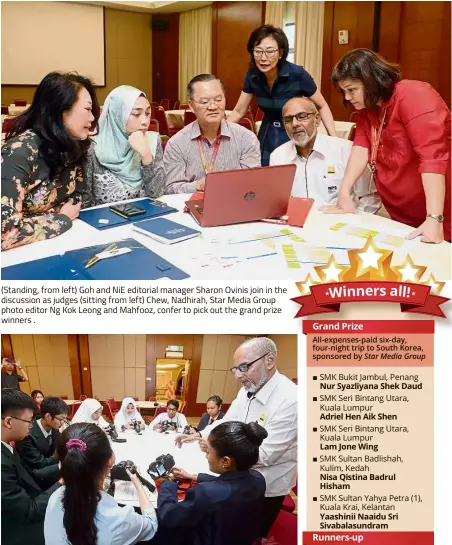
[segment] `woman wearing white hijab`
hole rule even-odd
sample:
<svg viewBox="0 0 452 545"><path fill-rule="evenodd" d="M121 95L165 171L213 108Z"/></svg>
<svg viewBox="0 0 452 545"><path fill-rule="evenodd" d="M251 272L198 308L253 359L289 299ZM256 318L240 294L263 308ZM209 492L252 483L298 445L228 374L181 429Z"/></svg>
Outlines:
<svg viewBox="0 0 452 545"><path fill-rule="evenodd" d="M118 430L122 430L123 425L125 429L133 429L133 421L136 421L140 423L140 428L144 430L145 424L140 413L137 409L136 403L134 399L130 397L127 397L123 399L120 411L116 415L114 420L115 426Z"/></svg>
<svg viewBox="0 0 452 545"><path fill-rule="evenodd" d="M151 106L145 94L134 87L123 85L113 90L105 101L99 121L99 132L93 139L84 167L84 176L89 191L84 199L84 207L111 203L141 197L157 198L163 194L165 183L165 175L163 163L163 153L159 133L148 131L151 112Z"/></svg>
<svg viewBox="0 0 452 545"><path fill-rule="evenodd" d="M103 407L100 402L96 399L90 398L86 398L81 404L71 421L71 424L80 423L93 423L104 429L109 427L108 423L102 416Z"/></svg>

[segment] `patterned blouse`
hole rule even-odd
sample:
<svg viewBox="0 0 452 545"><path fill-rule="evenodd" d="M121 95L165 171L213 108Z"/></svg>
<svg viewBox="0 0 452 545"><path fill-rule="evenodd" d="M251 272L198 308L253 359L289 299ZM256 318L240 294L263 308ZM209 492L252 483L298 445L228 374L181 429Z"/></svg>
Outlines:
<svg viewBox="0 0 452 545"><path fill-rule="evenodd" d="M87 186L87 192L83 203L83 207L94 206L143 197L158 198L164 193L165 185L165 174L163 162L163 151L161 143L159 138L156 151L152 161L149 165L141 165L142 185L135 189L128 187L113 173L99 163L94 152L95 144L94 142L89 149L83 171Z"/></svg>
<svg viewBox="0 0 452 545"><path fill-rule="evenodd" d="M59 213L60 209L71 198L75 204L81 201L84 185L81 167L73 164L67 166L56 176L50 176L50 169L39 152L41 138L32 130L28 130L8 140L1 150L1 214L2 250L8 249L58 236L71 228L72 220L66 215Z"/></svg>

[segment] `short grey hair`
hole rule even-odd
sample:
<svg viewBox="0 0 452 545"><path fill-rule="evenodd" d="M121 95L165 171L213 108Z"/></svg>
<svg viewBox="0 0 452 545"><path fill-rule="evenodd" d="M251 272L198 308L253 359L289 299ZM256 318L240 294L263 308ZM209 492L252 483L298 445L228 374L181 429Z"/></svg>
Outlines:
<svg viewBox="0 0 452 545"><path fill-rule="evenodd" d="M207 82L217 80L220 82L224 94L225 92L225 88L224 84L221 79L219 79L216 75L212 74L201 74L194 77L189 83L187 87L187 94L190 99L194 96L194 85L199 82Z"/></svg>
<svg viewBox="0 0 452 545"><path fill-rule="evenodd" d="M276 345L273 340L267 337L254 337L242 343L241 347L251 348L253 353L255 357L262 356L268 353L273 353L277 356L277 349Z"/></svg>
<svg viewBox="0 0 452 545"><path fill-rule="evenodd" d="M293 97L286 102L283 107L282 111L283 115L287 105L293 101L299 100L303 100L309 103L311 112L314 113L318 113L317 107L316 106L312 100L308 97L302 96L298 96L300 97Z"/></svg>

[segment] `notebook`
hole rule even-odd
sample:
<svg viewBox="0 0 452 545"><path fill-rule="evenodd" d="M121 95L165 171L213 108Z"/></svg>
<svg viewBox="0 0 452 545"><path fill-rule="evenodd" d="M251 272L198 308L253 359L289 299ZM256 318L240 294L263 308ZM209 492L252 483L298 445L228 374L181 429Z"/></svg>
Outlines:
<svg viewBox="0 0 452 545"><path fill-rule="evenodd" d="M38 260L7 267L1 269L2 280L156 280L162 278L167 278L175 280L189 279L189 275L147 248L134 239L129 238L116 242L117 248L126 248L131 250L130 252L100 260L89 268L85 268L88 263L95 255L100 253L110 246L110 243L73 250L62 255L58 255Z"/></svg>
<svg viewBox="0 0 452 545"><path fill-rule="evenodd" d="M164 244L171 244L183 241L201 235L200 231L190 228L165 218L159 218L145 221L133 225L134 230L140 233L148 236Z"/></svg>
<svg viewBox="0 0 452 545"><path fill-rule="evenodd" d="M111 211L108 206L83 210L79 213L79 218L93 227L99 230L104 230L122 225L135 223L135 222L169 214L177 212L177 209L165 205L147 198L134 201L132 203L146 210L146 212L137 217L125 218Z"/></svg>

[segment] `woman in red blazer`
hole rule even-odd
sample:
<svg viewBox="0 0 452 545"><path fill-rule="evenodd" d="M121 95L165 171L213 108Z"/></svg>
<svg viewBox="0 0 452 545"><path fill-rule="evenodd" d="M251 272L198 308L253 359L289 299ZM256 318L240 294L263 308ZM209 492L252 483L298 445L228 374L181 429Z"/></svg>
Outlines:
<svg viewBox="0 0 452 545"><path fill-rule="evenodd" d="M358 111L354 144L340 190L336 209L323 207L324 212L356 212L350 193L354 184L369 163L374 175L375 184L384 205L392 219L415 228L408 238L421 237L421 242L436 243L451 239L450 205L451 159L451 113L441 96L427 83L413 80L403 80L398 66L388 62L371 50L357 49L346 54L333 69L332 80L343 95L345 105L351 105Z"/></svg>

